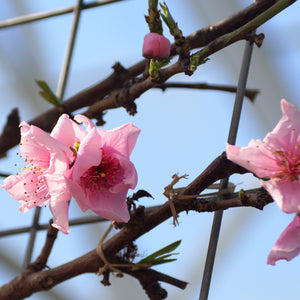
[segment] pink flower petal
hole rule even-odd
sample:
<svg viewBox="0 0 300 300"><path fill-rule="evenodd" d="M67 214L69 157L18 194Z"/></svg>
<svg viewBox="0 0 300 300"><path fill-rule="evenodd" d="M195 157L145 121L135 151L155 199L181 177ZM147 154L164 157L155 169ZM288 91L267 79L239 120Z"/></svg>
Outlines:
<svg viewBox="0 0 300 300"><path fill-rule="evenodd" d="M71 194L67 188L66 180L63 175L60 176L56 174L52 175L49 174L44 176L45 180L51 200L50 203L50 209L53 215L53 222L52 226L63 232L64 234L68 234L69 232L68 208L68 203L71 198Z"/></svg>
<svg viewBox="0 0 300 300"><path fill-rule="evenodd" d="M300 212L300 181L298 180L292 181L288 180L273 179L261 182L261 186L262 186L267 190L278 206L281 210L287 213L291 213Z"/></svg>
<svg viewBox="0 0 300 300"><path fill-rule="evenodd" d="M90 209L99 215L105 218L119 222L128 222L129 218L129 214L126 202L125 200L127 192L128 189L122 191L116 194L111 193L107 190L103 191L100 191L96 193L92 193L88 190L86 195L82 188L77 183L72 180L67 180L68 189L69 189L77 203L83 212L89 209Z"/></svg>
<svg viewBox="0 0 300 300"><path fill-rule="evenodd" d="M134 166L129 159L131 153L136 143L140 130L130 123L111 130L96 129L93 123L87 118L80 115L76 115L75 120L83 123L86 127L86 136L81 140L72 172L71 178L67 179L67 184L68 188L78 204L83 211L90 209L96 213L108 219L126 223L129 219L129 214L126 202L126 196L129 188L134 188L137 183L137 174Z"/></svg>
<svg viewBox="0 0 300 300"><path fill-rule="evenodd" d="M288 102L283 98L281 101L281 107L283 115L282 116L278 123L272 131L265 137L264 142L274 149L278 150L291 151L291 156L299 154L300 132L300 112L295 105Z"/></svg>
<svg viewBox="0 0 300 300"><path fill-rule="evenodd" d="M78 141L82 140L86 134L84 130L76 123L72 120L71 120L67 114L63 114L58 120L56 124L51 133L51 136L65 145L69 147L75 148L74 147Z"/></svg>
<svg viewBox="0 0 300 300"><path fill-rule="evenodd" d="M127 194L128 189L119 193L115 194L107 192L101 193L101 192L91 195L90 196L90 201L92 205L92 210L97 214L107 219L118 222L128 222L130 217L125 199Z"/></svg>
<svg viewBox="0 0 300 300"><path fill-rule="evenodd" d="M70 176L71 171L69 167L73 159L73 152L68 145L65 145L42 130L25 122L20 123L21 137L21 144L20 142L21 155L28 164L22 173L16 176L10 176L4 180L4 187L14 199L18 200L21 204L20 208L21 212L25 212L34 207L50 204L50 208L53 214L54 222L54 226L65 233L68 233L68 201L72 198L65 182L65 176ZM58 129L55 129L56 134L61 136ZM63 130L61 126L59 130Z"/></svg>
<svg viewBox="0 0 300 300"><path fill-rule="evenodd" d="M17 176L12 175L4 179L4 185L1 187L5 188L12 198L20 202L21 206L20 205L19 210L23 213L27 212L30 209L36 206L42 206L48 204L49 200L48 190L41 183L38 190L36 184L40 179L38 174L33 174L33 172L29 170L23 172Z"/></svg>
<svg viewBox="0 0 300 300"><path fill-rule="evenodd" d="M59 152L55 153L55 152L50 156L49 165L49 166L47 170L47 173L54 174L64 174L67 176L68 173L70 173L69 167L70 161L64 152Z"/></svg>
<svg viewBox="0 0 300 300"><path fill-rule="evenodd" d="M103 144L109 145L109 147L114 149L115 152L119 152L120 153L128 159L133 150L135 146L136 142L141 130L133 125L132 123L129 123L122 126L116 128L112 130L108 130L98 129L98 132L100 136L101 136L103 140Z"/></svg>
<svg viewBox="0 0 300 300"><path fill-rule="evenodd" d="M11 196L14 199L19 201L20 200L24 200L25 197L24 196L25 192L27 192L24 185L25 180L24 179L29 176L31 176L32 172L30 171L26 171L28 172L23 172L21 175L17 176L11 175L4 179L4 185L1 187L4 187Z"/></svg>
<svg viewBox="0 0 300 300"><path fill-rule="evenodd" d="M20 144L22 156L24 152L28 152L28 155L30 155L29 159L36 159L39 155L40 147L35 152L33 148L34 146L41 147L48 149L55 149L56 151L60 151L71 152L71 150L65 145L49 135L49 134L45 132L36 126L30 125L24 121L20 123L21 133L21 144ZM26 151L26 147L30 147L31 151Z"/></svg>
<svg viewBox="0 0 300 300"><path fill-rule="evenodd" d="M283 211L289 213L300 213L300 111L292 104L283 99L281 100L282 117L272 132L268 133L262 142L259 140L250 142L247 147L240 147L227 144L226 149L227 158L242 166L252 172L259 177L271 178L267 181L261 182L261 184L270 194L274 200Z"/></svg>
<svg viewBox="0 0 300 300"><path fill-rule="evenodd" d="M259 177L263 178L264 177L272 177L276 175L281 169L274 158L271 151L259 140L251 140L247 147L234 146L227 143L226 146L226 154L228 159L243 167L252 172Z"/></svg>
<svg viewBox="0 0 300 300"><path fill-rule="evenodd" d="M90 119L83 115L76 115L73 119L79 123L83 123L82 124L87 127L86 130L88 133L91 129L95 128L95 125L94 124Z"/></svg>
<svg viewBox="0 0 300 300"><path fill-rule="evenodd" d="M96 128L92 128L81 142L79 148L73 169L73 179L78 180L90 167L99 165L101 161L102 157L102 137L98 133Z"/></svg>
<svg viewBox="0 0 300 300"><path fill-rule="evenodd" d="M136 187L137 183L137 173L135 168L132 162L128 160L125 160L121 158L119 158L120 163L121 167L125 170L125 173L123 182L127 187L128 188L134 189ZM117 155L116 157L118 157Z"/></svg>
<svg viewBox="0 0 300 300"><path fill-rule="evenodd" d="M66 179L67 186L69 191L76 201L82 211L84 212L89 209L91 205L90 206L89 200L84 190L76 181L70 179Z"/></svg>
<svg viewBox="0 0 300 300"><path fill-rule="evenodd" d="M290 129L292 125L299 130L300 128L300 112L295 105L289 102L282 98L281 103L281 107L283 115L279 122L273 130L273 134L277 134L285 128Z"/></svg>
<svg viewBox="0 0 300 300"><path fill-rule="evenodd" d="M300 217L296 216L294 219L287 227L282 233L272 248L267 260L267 263L271 265L275 265L277 260L284 259L289 261L298 255L300 251L299 247L300 245Z"/></svg>

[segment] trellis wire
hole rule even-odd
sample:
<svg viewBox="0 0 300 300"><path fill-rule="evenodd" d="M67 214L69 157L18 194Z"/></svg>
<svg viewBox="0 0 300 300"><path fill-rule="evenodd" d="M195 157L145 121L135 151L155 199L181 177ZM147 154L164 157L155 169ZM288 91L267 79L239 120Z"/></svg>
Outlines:
<svg viewBox="0 0 300 300"><path fill-rule="evenodd" d="M35 209L31 227L30 226L29 235L29 239L26 250L22 266L22 270L25 270L26 267L30 261L32 256L32 253L36 237L36 235L39 225L39 220L41 209L40 207L36 207Z"/></svg>
<svg viewBox="0 0 300 300"><path fill-rule="evenodd" d="M74 15L69 42L68 43L65 58L64 58L59 78L58 83L56 94L59 99L63 100L64 93L67 80L69 73L69 69L72 57L72 55L75 43L81 10L82 2L84 0L77 0L77 4L74 10ZM23 271L31 260L34 245L36 237L37 229L39 226L40 207L36 207L33 221L29 239L23 263Z"/></svg>
<svg viewBox="0 0 300 300"><path fill-rule="evenodd" d="M66 85L74 47L80 15L82 10L123 1L125 0L117 0L95 1L87 4L83 4L83 0L78 0L76 6L61 8L49 11L35 13L21 16L0 21L0 29L13 26L20 25L40 20L73 12L74 14L73 22L69 41L67 47L66 54L63 61L56 92L57 97L62 100L64 95ZM48 224L39 224L39 220L41 208L36 206L31 226L18 228L9 230L0 231L0 237L21 233L29 232L30 234L23 262L22 269L24 270L31 260L33 250L37 231L47 228ZM77 225L105 221L103 218L95 216L92 216L70 221L70 225Z"/></svg>
<svg viewBox="0 0 300 300"><path fill-rule="evenodd" d="M104 218L97 215L89 215L91 216L87 216L78 218L70 219L69 222L69 226L83 225L108 221L108 220ZM5 230L0 231L0 238L3 237L18 234L29 232L30 232L32 226L23 226L25 227L21 227ZM43 224L36 224L36 230L38 231L47 229L49 225L49 223L45 223ZM147 214L151 212L160 207L159 205L155 206L145 207L145 214Z"/></svg>
<svg viewBox="0 0 300 300"><path fill-rule="evenodd" d="M69 68L71 63L74 44L76 37L80 14L82 10L122 1L125 0L117 0L95 1L87 4L83 4L83 0L78 0L77 5L44 12L39 12L8 19L0 22L0 29L4 28L28 23L73 12L74 16L70 38L60 74L56 94L58 98L63 99L65 89L68 77ZM245 49L236 96L228 139L229 144L234 144L235 142L245 90L250 62L253 45L251 45L247 42ZM214 216L210 240L208 248L200 295L200 300L206 300L208 296L218 240L223 212L217 211ZM39 219L41 207L36 207L31 227L30 226L7 230L0 231L0 237L21 233L30 232L30 235L23 263L23 270L31 260L31 258L37 231L46 229L49 224L39 224ZM96 222L107 221L100 216L89 216L86 217L70 220L70 226L75 225L87 224ZM221 181L220 185L220 189L227 188L228 178Z"/></svg>
<svg viewBox="0 0 300 300"><path fill-rule="evenodd" d="M232 116L228 137L228 143L235 144L238 129L242 107L245 94L247 79L249 71L250 64L253 47L253 43L246 42L241 69L238 82L237 90ZM204 300L208 299L209 290L215 257L219 236L222 221L223 211L219 210L214 213L214 217L211 232L203 276L201 287L199 300ZM223 178L220 183L220 190L227 188L228 182L228 178Z"/></svg>
<svg viewBox="0 0 300 300"><path fill-rule="evenodd" d="M36 21L48 18L62 15L74 12L76 8L76 6L71 6L69 7L65 7L43 12L39 12L25 15L7 19L5 20L0 21L0 29L13 26L20 25ZM81 10L98 7L101 6L118 2L125 1L123 0L106 0L101 1L96 1L86 4L82 4Z"/></svg>
<svg viewBox="0 0 300 300"><path fill-rule="evenodd" d="M77 36L77 31L80 17L82 8L82 4L83 0L77 0L77 4L74 10L74 15L70 38L67 48L65 56L60 73L56 92L56 96L61 100L63 100L65 89L67 82L69 73L69 69L71 61L76 38Z"/></svg>

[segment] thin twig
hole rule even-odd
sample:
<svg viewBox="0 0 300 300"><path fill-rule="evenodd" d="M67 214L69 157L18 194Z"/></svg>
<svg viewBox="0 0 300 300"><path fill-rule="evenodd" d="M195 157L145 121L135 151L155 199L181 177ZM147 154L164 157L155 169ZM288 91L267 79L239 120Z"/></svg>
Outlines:
<svg viewBox="0 0 300 300"><path fill-rule="evenodd" d="M163 83L176 74L184 72L185 68L181 63L180 58L176 63L164 69L160 70L160 78L155 81L150 77L138 82L132 84L128 87L115 91L101 101L90 106L83 114L90 118L95 118L105 110L124 106L128 111L128 106L132 107L132 102L145 92L150 89L158 85ZM249 34L252 31L264 23L296 0L280 0L270 8L246 24L232 32L224 36L218 38L199 51L193 54L198 56L199 61L202 61L211 55L224 48L240 40L245 39Z"/></svg>
<svg viewBox="0 0 300 300"><path fill-rule="evenodd" d="M147 60L143 60L126 70L119 63L114 66L115 72L111 75L101 82L89 88L84 90L73 96L64 102L64 108L60 107L56 107L51 109L31 120L29 123L37 126L46 131L50 131L53 127L59 117L64 111L73 112L81 108L89 106L97 101L104 102L102 106L102 111L106 109L117 107L107 104L106 96L116 89L121 88L129 79L137 76L143 72L147 64ZM192 49L202 47L224 35L232 32L264 12L275 3L283 1L269 0L261 0L254 3L237 13L215 24L199 30L187 37L187 39ZM9 132L3 133L0 137L0 157L5 155L6 151L13 147L19 142L20 136L18 128L12 128ZM172 46L171 55L176 55L175 46ZM138 96L146 90L145 89L136 94ZM288 1L289 5L296 1ZM156 86L152 84L148 88ZM138 85L133 88L139 88ZM164 76L169 74L162 74Z"/></svg>
<svg viewBox="0 0 300 300"><path fill-rule="evenodd" d="M179 216L176 211L173 201L175 199L176 195L176 193L173 187L176 184L182 179L184 178L185 179L187 178L187 174L186 174L182 176L178 176L178 174L174 174L172 177L172 182L164 188L164 192L163 194L168 198L168 202L170 207L173 218L173 224L174 226L179 225L178 218Z"/></svg>
<svg viewBox="0 0 300 300"><path fill-rule="evenodd" d="M87 216L79 218L70 219L69 222L69 226L85 225L102 222L108 222L110 221L106 219L97 215L90 215L92 216ZM19 227L0 231L0 238L3 237L12 235L25 233L29 232L32 227L30 226L26 226L22 227ZM44 223L45 224L40 224L37 229L37 231L44 230L48 229L48 224ZM152 206L148 207L145 209L145 213L148 213L158 208L160 206L156 205L158 206Z"/></svg>
<svg viewBox="0 0 300 300"><path fill-rule="evenodd" d="M103 263L95 249L72 261L58 267L48 270L41 271L34 273L23 273L10 282L0 288L0 299L17 299L27 297L38 291L47 290L64 281L80 274L93 272L96 273L99 267L103 266ZM207 211L223 210L234 207L250 206L261 209L267 204L272 202L272 199L263 188L243 192L243 197L240 197L239 193L234 193L226 200L221 200L217 197L213 197L206 199L198 198L183 200L175 200L174 202L177 212L193 210L200 212ZM104 252L108 254L110 260L113 264L116 258L113 253L116 253L128 243L128 240L134 240L170 217L171 213L167 202L155 211L149 214L138 224L129 225L115 235L103 245ZM121 270L131 275L133 275L129 269ZM136 270L136 279L142 270ZM159 280L164 281L160 278Z"/></svg>
<svg viewBox="0 0 300 300"><path fill-rule="evenodd" d="M188 83L172 82L170 83L166 83L153 87L155 88L159 88L163 90L164 91L169 88L186 88L191 89L210 90L214 90L227 92L236 93L237 89L237 86L225 85L210 84L204 83ZM248 97L251 102L255 102L254 101L256 97L259 92L259 90L255 89L247 89L244 96Z"/></svg>
<svg viewBox="0 0 300 300"><path fill-rule="evenodd" d="M0 288L0 299L15 299L16 297L23 298L28 296L35 292L42 290L47 290L61 282L83 273L92 272L96 273L99 267L103 266L103 262L97 253L96 248L88 253L70 262L58 267L48 270L40 271L36 273L27 275L23 273L7 284ZM143 208L137 208L130 221L125 227L103 244L103 250L107 259L112 262L116 254L130 243L166 220L172 216L168 202L146 215L142 214ZM200 211L220 209L226 209L226 206L230 207L248 205L258 206L255 200L258 199L259 209L271 201L270 195L260 189L256 191L252 191L252 196L245 191L242 199L234 193L234 200L230 201L226 200L207 201L198 198L185 200L177 199L173 201L177 213L191 210ZM228 160L224 153L216 159L184 190L182 194L187 195L196 195L214 182L233 173L238 173L242 174L248 171Z"/></svg>
<svg viewBox="0 0 300 300"><path fill-rule="evenodd" d="M0 29L9 27L28 23L38 21L44 19L71 13L76 9L76 6L70 6L68 7L59 8L52 10L46 11L29 14L12 18L0 21ZM95 1L85 4L82 5L82 9L87 9L105 5L110 4L117 2L123 1L125 0L108 0L104 1L102 0L100 1Z"/></svg>
<svg viewBox="0 0 300 300"><path fill-rule="evenodd" d="M10 174L0 172L0 177L9 177L7 176L12 175Z"/></svg>

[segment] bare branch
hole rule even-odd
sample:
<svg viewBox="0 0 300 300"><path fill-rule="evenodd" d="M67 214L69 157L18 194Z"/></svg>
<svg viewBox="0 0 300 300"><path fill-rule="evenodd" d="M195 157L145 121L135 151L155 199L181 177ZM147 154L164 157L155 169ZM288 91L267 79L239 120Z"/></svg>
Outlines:
<svg viewBox="0 0 300 300"><path fill-rule="evenodd" d="M5 141L6 147L9 147L6 149L8 149L14 146L19 143L20 139L19 126L20 122L19 113L17 108L14 108L9 115L8 114L7 120L0 137L0 141L2 140ZM0 154L0 158L5 156L6 154L6 150L5 148L2 152L3 143L0 142Z"/></svg>
<svg viewBox="0 0 300 300"><path fill-rule="evenodd" d="M76 259L61 266L48 270L33 273L24 272L9 283L0 288L0 299L22 299L38 291L47 290L64 281L83 273L96 273L99 268L103 266L103 262L100 259L95 249ZM174 201L177 212L192 210L200 212L209 211L222 210L234 207L250 206L261 209L273 200L263 188L243 192L245 193L241 199L238 193L230 194L228 199L218 199L218 197L202 198L198 198ZM110 263L120 263L119 258L112 256L127 244L129 240L134 240L170 217L171 215L168 202L154 212L142 217L139 221L135 220L135 224L130 224L114 236L103 245L106 257L109 257ZM187 284L174 278L173 278L150 269L133 271L131 268L121 268L123 272L135 277L142 283L143 287L147 290L149 280L162 281L176 286L182 288Z"/></svg>
<svg viewBox="0 0 300 300"><path fill-rule="evenodd" d="M60 115L64 112L71 113L81 108L89 106L97 102L102 103L88 111L87 115L95 116L100 115L103 110L124 106L128 106L128 99L132 102L136 98L149 89L165 82L167 79L176 74L184 71L178 62L162 72L160 82L154 84L149 78L128 88L130 80L143 73L147 65L147 60L143 60L126 70L119 63L114 66L114 73L101 82L76 94L64 102L64 107L56 107L51 109L31 120L29 123L37 126L46 131L50 131L53 127ZM261 0L255 2L251 5L230 17L196 32L187 37L191 49L208 46L201 51L201 58L207 57L225 46L224 42L228 44L228 37L224 37L225 34L229 34L250 22L260 15L267 11L273 5L283 0ZM20 134L16 129L11 135L4 135L0 136L0 156L4 156L7 151L18 143ZM235 35L229 42L231 43L244 38L246 32L239 31ZM251 26L245 27L248 32L260 25L254 21ZM297 0L289 0L285 6L291 5ZM176 55L175 49L175 45L172 46L171 55ZM127 86L124 90L115 91L125 86ZM125 101L126 96L130 97Z"/></svg>
<svg viewBox="0 0 300 300"><path fill-rule="evenodd" d="M95 249L76 259L61 266L49 270L39 271L34 273L30 272L24 272L9 283L0 288L0 299L20 299L30 296L32 293L43 290L47 290L64 281L83 273L97 272L99 268L104 265ZM116 234L113 237L103 244L103 251L106 258L112 263L114 263L115 256L118 252L141 236L172 216L168 200L166 203L147 214L144 213L144 207L138 207L131 217L130 221ZM194 210L199 212L206 211L223 210L231 207L252 206L261 209L268 203L272 201L271 197L262 189L255 189L257 190L245 191L242 198L237 193L231 194L224 200L220 200L216 197L206 198L205 199L197 197L190 199L174 199L173 202L177 213L184 211ZM197 195L212 183L224 177L226 177L234 173L238 173L242 174L248 171L226 159L224 152L216 159L190 184L186 187L182 193L184 195Z"/></svg>
<svg viewBox="0 0 300 300"><path fill-rule="evenodd" d="M48 229L44 246L40 254L36 260L32 263L28 265L25 271L26 272L36 272L44 269L45 268L50 254L55 241L57 237L58 230L52 226L53 220L50 220L50 224L48 225Z"/></svg>
<svg viewBox="0 0 300 300"><path fill-rule="evenodd" d="M227 92L236 93L237 89L237 86L225 85L210 84L204 83L188 83L172 82L170 83L166 83L153 87L155 88L159 88L163 90L164 91L169 88L186 88L191 89L208 90L212 90L223 91ZM255 102L254 101L256 97L259 92L259 90L255 89L246 89L245 94L246 98L247 96L251 102Z"/></svg>

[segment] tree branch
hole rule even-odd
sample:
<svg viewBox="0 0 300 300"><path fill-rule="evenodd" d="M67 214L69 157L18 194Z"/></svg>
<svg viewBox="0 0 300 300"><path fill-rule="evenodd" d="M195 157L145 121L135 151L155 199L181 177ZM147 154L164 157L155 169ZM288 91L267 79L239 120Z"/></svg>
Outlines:
<svg viewBox="0 0 300 300"><path fill-rule="evenodd" d="M99 268L104 266L95 249L72 261L58 267L48 270L33 273L25 272L7 284L0 288L0 300L23 299L38 291L47 290L64 281L71 278L84 273L96 273ZM200 212L208 212L235 207L251 206L260 209L272 201L271 196L262 188L245 191L242 200L237 193L231 194L227 200L219 200L218 197L202 198L193 198L185 200L176 200L175 205L177 212L193 210ZM170 210L167 204L165 204L153 214L144 216L144 221L134 226L125 227L103 245L106 257L110 253L115 253L125 246L128 240L133 240L140 236L154 227L171 216ZM148 292L150 280L153 284L153 280L158 284L159 280L181 288L185 288L186 283L150 269L133 271L127 268L120 268L123 272L135 277L140 281L144 289ZM120 259L110 255L108 258L111 263L120 263ZM152 299L164 299L162 298L149 298ZM160 218L161 214L165 217ZM126 237L129 233L130 238Z"/></svg>
<svg viewBox="0 0 300 300"><path fill-rule="evenodd" d="M45 244L40 254L36 260L32 263L29 264L25 270L25 272L31 273L43 270L46 266L47 262L53 246L56 239L57 238L58 230L52 226L53 220L50 220L50 225L49 223L48 227Z"/></svg>
<svg viewBox="0 0 300 300"><path fill-rule="evenodd" d="M5 142L7 150L14 146L19 142L20 138L20 133L19 126L20 122L19 113L17 108L14 108L11 112L7 117L6 123L1 134L0 139L0 158L2 158L6 156L6 149L5 151L1 151L2 145L2 139L4 143Z"/></svg>
<svg viewBox="0 0 300 300"><path fill-rule="evenodd" d="M161 287L159 282L163 282L172 285L181 289L185 289L188 283L175 278L152 269L140 269L136 270L135 264L132 264L132 268L124 267L119 268L125 273L131 276L136 278L140 283L150 299L165 299L168 293ZM114 263L119 264L124 264L128 265L128 261L118 257L113 258Z"/></svg>
<svg viewBox="0 0 300 300"><path fill-rule="evenodd" d="M143 80L144 82L131 86L128 94L128 87L123 90L114 91L127 85L131 79L143 73L147 65L147 60L143 60L126 70L118 63L113 66L114 73L101 82L93 86L82 91L66 100L63 107L56 107L51 109L31 120L29 123L37 126L46 131L50 131L53 127L60 115L64 112L71 113L81 108L89 106L97 102L102 103L87 113L90 115L99 115L104 110L129 104L124 100L124 96L128 95L131 102L150 88L156 86L150 79ZM200 53L202 58L207 57L225 46L224 42L228 43L228 39L218 39L226 34L229 34L253 20L259 15L264 13L275 4L284 2L286 6L290 5L297 0L259 0L237 13L215 24L199 30L187 37L187 41L189 42L191 49L202 47L212 43ZM0 157L5 155L6 151L13 147L19 142L20 134L17 128L13 128L0 136ZM160 84L164 82L173 75L183 71L178 63L166 69L162 74ZM235 33L235 41L231 36L231 43L244 38L245 33ZM252 26L246 26L246 30L250 31L260 25L255 21ZM175 45L172 45L171 55L176 55L175 49ZM107 100L107 95L110 95L110 101ZM266 22L266 19L261 21Z"/></svg>
<svg viewBox="0 0 300 300"><path fill-rule="evenodd" d="M28 272L24 272L9 283L0 288L0 299L22 299L31 295L32 293L43 290L48 290L59 283L83 273L95 272L104 265L95 249L82 256L61 266L48 270L40 271L32 273ZM160 224L172 216L168 201L165 204L145 215L143 207L138 207L131 217L129 223L124 225L122 229L117 233L113 237L103 244L103 251L108 261L114 263L115 256L119 251L144 234ZM202 198L198 196L183 200L179 198L173 201L177 213L184 211L194 210L200 212L207 211L222 210L233 207L252 206L261 209L268 203L272 201L269 195L262 189L245 191L243 197L239 197L238 193L231 194L224 200L219 200L218 197ZM224 177L237 173L242 174L248 171L228 160L224 153L217 158L190 184L183 190L182 195L197 195L212 183Z"/></svg>
<svg viewBox="0 0 300 300"><path fill-rule="evenodd" d="M159 86L177 73L184 72L184 68L179 60L171 66L161 70L159 80L155 81L146 74L138 79L134 78L145 70L148 61L144 60L126 70L119 64L114 65L114 73L102 82L77 94L64 102L64 107L51 109L29 122L49 132L59 116L64 112L71 113L80 108L89 107L85 113L89 118L98 117L105 110L124 106L131 114L135 113L134 100L151 88ZM226 195L226 199L216 197L202 198L197 195L217 180L227 177L235 173L243 174L249 171L228 160L224 152L210 164L201 174L178 195L173 198L172 202L177 213L193 210L198 212L222 210L234 207L250 206L261 209L273 200L263 188L246 191L241 194L237 193ZM50 225L45 244L38 259L28 266L25 271L10 282L0 288L0 299L22 299L38 291L47 290L64 281L83 273L97 272L104 264L95 249L76 259L65 264L49 270L44 270L57 233ZM281 10L296 1L290 0L282 0L276 1L258 0L247 8L236 14L214 25L198 31L187 38L192 49L203 47L197 54L200 61L223 48L239 40L247 38L247 34L265 22ZM138 238L172 216L169 201L149 213L145 213L144 207L139 207L135 209L128 224L122 225L122 229L111 238L103 244L103 252L108 261L112 263L120 262L121 258L116 256L118 252L129 245ZM134 270L130 267L120 267L124 272L138 279L148 295L152 299L163 299L166 295L166 291L160 287L159 281L167 282L181 288L185 287L186 283L151 269L144 269ZM16 125L16 111L13 111L9 117L0 139L0 155L4 156L6 151L15 145L19 139L19 129ZM172 55L176 55L174 46L172 46ZM182 197L189 195L192 197Z"/></svg>
<svg viewBox="0 0 300 300"><path fill-rule="evenodd" d="M191 89L210 90L224 91L227 92L236 93L237 89L237 86L225 85L210 84L204 83L188 83L172 82L170 83L166 83L159 85L153 88L158 88L163 90L161 91L164 91L169 88L186 88ZM247 96L251 102L255 102L254 101L256 97L259 92L259 90L255 89L246 89L245 94L246 98Z"/></svg>

